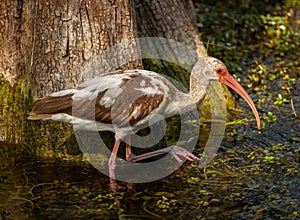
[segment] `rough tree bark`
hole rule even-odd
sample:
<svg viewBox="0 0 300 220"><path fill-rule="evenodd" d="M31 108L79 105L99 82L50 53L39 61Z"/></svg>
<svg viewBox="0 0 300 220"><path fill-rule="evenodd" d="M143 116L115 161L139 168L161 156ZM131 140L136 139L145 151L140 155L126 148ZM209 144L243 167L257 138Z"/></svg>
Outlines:
<svg viewBox="0 0 300 220"><path fill-rule="evenodd" d="M40 37L35 37L32 57L34 57L31 72L31 78L32 86L38 97L42 96L50 92L57 91L76 86L84 77L77 69L93 57L102 53L110 47L120 42L124 39L133 39L137 37L135 29L135 20L132 2L128 1L74 1L45 1L38 1L34 22L34 34ZM88 76L91 78L100 74L99 71L107 72L121 67L118 62L119 57L128 56L132 56L137 50L134 44L117 51L109 57L103 57L108 62L104 62L99 65L99 69L94 71L94 75ZM141 68L143 63L139 60L126 65L122 68Z"/></svg>
<svg viewBox="0 0 300 220"><path fill-rule="evenodd" d="M143 68L143 64L138 51L137 41L133 40L124 47L112 53L106 54L105 51L109 48L125 39L135 39L139 37L161 37L173 39L195 49L200 57L206 55L206 51L197 34L193 5L191 0L113 0L69 0L65 1L53 0L0 0L0 126L0 139L12 143L21 143L34 148L44 146L48 146L49 151L53 150L53 146L60 146L66 141L66 137L72 132L69 127L60 124L34 123L27 122L26 117L33 97L37 98L53 92L68 88L72 88L82 81L88 79L105 72L117 69ZM81 74L82 66L89 64L96 56L101 56L102 60L98 60L96 67L86 75ZM159 65L153 62L156 65L167 69L169 74L174 75L177 70L167 63L160 61ZM123 65L124 57L130 60L139 59ZM187 81L188 75L181 77L181 81Z"/></svg>

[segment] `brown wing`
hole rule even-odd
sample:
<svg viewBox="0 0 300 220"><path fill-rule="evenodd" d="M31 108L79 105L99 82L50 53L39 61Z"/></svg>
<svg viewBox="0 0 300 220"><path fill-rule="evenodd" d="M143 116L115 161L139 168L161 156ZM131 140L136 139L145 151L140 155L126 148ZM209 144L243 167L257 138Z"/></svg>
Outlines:
<svg viewBox="0 0 300 220"><path fill-rule="evenodd" d="M135 71L130 75L130 78L123 79L122 83L118 84L118 88L123 91L117 96L112 96L111 102L114 104L105 106L105 104L101 104L104 98L110 98L109 94L109 89L115 89L116 87L107 89L107 90L98 92L96 99L91 99L87 95L75 96L87 88L80 88L80 89L68 94L59 96L47 96L38 100L33 104L33 108L29 115L28 119L37 120L48 118L57 113L64 113L78 117L83 119L96 120L103 123L114 123L119 127L123 127L131 125L134 125L147 116L154 110L160 107L164 97L162 88L155 88L158 92L154 92L153 84L151 84L151 79L146 76L141 76ZM153 92L149 93L145 92L148 88Z"/></svg>
<svg viewBox="0 0 300 220"><path fill-rule="evenodd" d="M131 103L129 103L129 97L125 98L127 99L120 100L125 97L119 97L119 101L115 104L119 106L112 105L114 106L107 108L103 105L100 105L100 99L104 97L105 92L100 92L95 100L90 100L86 98L79 100L73 101L72 98L73 94L69 94L64 96L59 96L55 97L47 96L34 102L32 110L29 114L28 119L33 120L38 120L48 118L55 114L60 113L64 113L78 117L84 119L96 120L103 123L112 123L112 121L120 127L128 126L128 124L133 125L137 123L148 115L160 105L163 100L163 95L160 94L150 95L141 94L138 98ZM92 111L94 108L94 112Z"/></svg>
<svg viewBox="0 0 300 220"><path fill-rule="evenodd" d="M123 80L123 82L120 86L121 93L113 100L113 104L109 110L111 117L112 123L120 127L132 126L136 124L143 119L149 115L155 110L162 107L161 105L163 101L164 97L164 89L158 83L155 86L152 78L146 74L145 75L139 74L135 71L133 71L129 79ZM96 119L101 121L101 118L96 113Z"/></svg>
<svg viewBox="0 0 300 220"><path fill-rule="evenodd" d="M33 120L39 120L51 117L53 115L60 113L64 113L78 117L83 119L98 120L104 123L111 123L111 119L110 110L104 106L99 104L99 100L102 98L106 91L98 93L96 100L90 100L87 98L76 99L75 101L72 99L73 93L61 96L47 96L38 100L34 102L32 110L29 114L28 119Z"/></svg>
<svg viewBox="0 0 300 220"><path fill-rule="evenodd" d="M161 94L158 94L154 95L142 95L133 102L130 107L126 109L126 106L120 113L116 112L117 113L112 113L114 117L113 118L113 122L117 124L119 128L120 127L124 127L130 125L134 125L143 119L147 116L151 114L155 109L159 108L160 105L163 100L163 95Z"/></svg>

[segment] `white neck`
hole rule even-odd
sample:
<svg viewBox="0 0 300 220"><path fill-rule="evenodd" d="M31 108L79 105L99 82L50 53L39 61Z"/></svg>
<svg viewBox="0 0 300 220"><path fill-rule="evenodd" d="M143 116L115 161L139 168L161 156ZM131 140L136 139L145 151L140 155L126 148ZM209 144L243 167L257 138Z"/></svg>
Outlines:
<svg viewBox="0 0 300 220"><path fill-rule="evenodd" d="M200 82L193 77L193 74L190 79L190 89L189 93L177 92L173 94L175 94L171 99L173 104L168 111L167 109L166 112L169 112L172 116L174 113L173 111L184 113L182 112L187 112L195 109L200 100L204 97L206 90L208 80L205 80Z"/></svg>
<svg viewBox="0 0 300 220"><path fill-rule="evenodd" d="M191 74L190 81L190 89L189 94L192 98L194 103L196 104L204 97L209 81L204 78L200 80L202 81L201 82L198 80L192 75Z"/></svg>

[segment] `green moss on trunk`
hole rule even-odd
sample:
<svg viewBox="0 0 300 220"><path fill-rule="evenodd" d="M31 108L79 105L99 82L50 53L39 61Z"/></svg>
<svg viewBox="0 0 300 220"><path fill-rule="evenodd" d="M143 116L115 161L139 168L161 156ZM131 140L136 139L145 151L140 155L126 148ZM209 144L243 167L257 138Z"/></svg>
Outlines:
<svg viewBox="0 0 300 220"><path fill-rule="evenodd" d="M63 145L72 132L71 127L61 123L32 121L27 120L28 113L31 109L33 98L28 82L25 77L19 78L13 86L5 79L1 76L0 81L0 140L11 146L18 146L11 150L16 150L23 154L27 154L45 157L51 157L60 158L65 155Z"/></svg>

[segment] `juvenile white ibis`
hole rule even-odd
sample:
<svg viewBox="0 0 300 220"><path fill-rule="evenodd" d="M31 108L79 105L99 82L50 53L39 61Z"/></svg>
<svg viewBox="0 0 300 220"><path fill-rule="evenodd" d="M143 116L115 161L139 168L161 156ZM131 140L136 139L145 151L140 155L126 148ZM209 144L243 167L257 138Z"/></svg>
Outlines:
<svg viewBox="0 0 300 220"><path fill-rule="evenodd" d="M105 74L83 83L76 89L63 90L49 95L34 102L32 110L29 115L28 119L35 120L48 119L76 124L80 124L83 129L87 129L91 123L96 123L98 131L105 130L115 132L115 143L108 164L109 170L114 171L116 164L116 157L121 140L126 139L126 160L134 162L154 156L162 154L170 153L174 156L176 160L181 161L179 156L192 161L198 158L183 148L175 146L166 148L137 156L131 153L130 139L130 135L135 133L140 129L149 126L148 122L154 114L159 114L166 118L187 110L191 102L197 103L204 97L209 81L214 80L221 82L228 86L238 93L248 103L254 114L257 122L257 126L260 127L260 119L256 108L252 100L248 94L234 78L229 73L225 65L217 59L212 57L203 57L195 65L191 73L190 82L190 89L189 93L184 93L175 88L176 87L160 74L154 72L143 70L132 70L118 71Z"/></svg>

